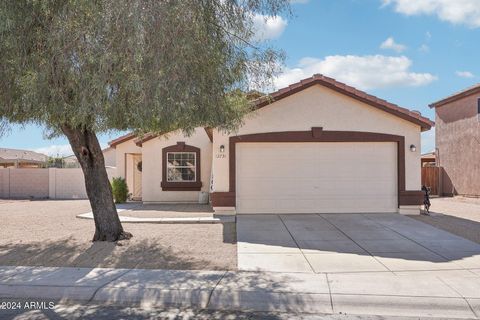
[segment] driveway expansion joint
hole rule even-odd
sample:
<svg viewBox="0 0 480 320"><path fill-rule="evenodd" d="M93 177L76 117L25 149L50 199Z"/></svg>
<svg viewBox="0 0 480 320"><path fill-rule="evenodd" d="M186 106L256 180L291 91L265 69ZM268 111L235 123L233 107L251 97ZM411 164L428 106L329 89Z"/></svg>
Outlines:
<svg viewBox="0 0 480 320"><path fill-rule="evenodd" d="M434 251L426 246L411 238L386 225L380 223L374 220L367 216L363 215L361 216L365 216L365 218L369 219L387 229L403 237L408 240L413 242L418 245L424 248L430 252L443 258L447 260L449 260L448 258ZM412 219L408 217L407 217L405 218Z"/></svg>
<svg viewBox="0 0 480 320"><path fill-rule="evenodd" d="M317 214L320 218L324 220L335 228L351 241L354 243L367 253L381 265L385 268L387 272L393 273L393 271L380 261L371 253L365 248L358 243L332 222L325 218L320 215L322 214Z"/></svg>
<svg viewBox="0 0 480 320"><path fill-rule="evenodd" d="M301 250L300 246L295 238L292 234L285 222L282 218L281 215L278 215L278 217L282 223L292 239L296 245L303 257L305 259L313 273L316 273L314 268L313 267L310 262L305 255L305 253Z"/></svg>

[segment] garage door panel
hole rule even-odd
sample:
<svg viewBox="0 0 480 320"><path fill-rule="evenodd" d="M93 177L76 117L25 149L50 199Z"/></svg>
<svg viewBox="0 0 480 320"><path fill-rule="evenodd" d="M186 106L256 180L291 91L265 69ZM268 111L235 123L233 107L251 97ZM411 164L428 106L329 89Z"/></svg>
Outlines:
<svg viewBox="0 0 480 320"><path fill-rule="evenodd" d="M244 205L242 205L240 213L246 213L250 214L254 213L275 214L293 214L316 213L344 213L355 212L359 213L384 212L392 212L392 206L396 206L396 198L384 199L372 199L343 197L324 197L314 200L310 198L304 199L298 198L274 200L270 199L250 199L254 201L248 201L248 199L244 199ZM354 201L358 209L353 211L350 202ZM372 207L376 209L367 209Z"/></svg>
<svg viewBox="0 0 480 320"><path fill-rule="evenodd" d="M272 202L271 199L252 199L253 201L246 200L242 206L243 213L258 213L258 212L275 214L280 213L316 213L311 209L318 205L318 201L311 199L297 199L293 198L291 199L279 199Z"/></svg>
<svg viewBox="0 0 480 320"><path fill-rule="evenodd" d="M332 196L338 196L344 192L348 192L348 197L353 197L354 195L363 196L369 196L373 192L357 181L349 179L340 179L323 179L322 185L318 185L318 181L310 179L296 179L292 180L288 179L242 179L238 184L242 186L250 186L238 188L237 193L241 194L241 198L266 198L275 199L280 197L290 196L293 198L301 198L307 195L312 195L317 197ZM391 196L391 180L389 181L377 181L375 195L378 197ZM301 195L293 185L298 185L302 190ZM348 191L344 188L348 184ZM369 175L364 178L370 178Z"/></svg>
<svg viewBox="0 0 480 320"><path fill-rule="evenodd" d="M317 194L315 187L318 182L310 178L300 179L291 178L291 179L286 178L276 179L258 179L241 179L237 193L241 194L244 197L252 196L261 197L277 197L291 194L293 196L298 196L298 192L291 187L295 184L301 185L306 193ZM276 186L273 189L272 186Z"/></svg>
<svg viewBox="0 0 480 320"><path fill-rule="evenodd" d="M382 143L242 143L237 145L236 174L237 213L303 213L356 212L394 212L397 207L397 198L396 143L380 142Z"/></svg>

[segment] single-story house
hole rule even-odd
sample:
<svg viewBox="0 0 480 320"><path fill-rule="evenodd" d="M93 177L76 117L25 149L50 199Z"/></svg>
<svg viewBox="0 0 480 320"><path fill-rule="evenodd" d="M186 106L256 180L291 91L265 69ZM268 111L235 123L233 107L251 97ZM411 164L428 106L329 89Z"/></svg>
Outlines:
<svg viewBox="0 0 480 320"><path fill-rule="evenodd" d="M46 166L48 161L48 156L43 154L32 151L26 150L14 149L4 148L0 148L0 167L7 168L40 168Z"/></svg>
<svg viewBox="0 0 480 320"><path fill-rule="evenodd" d="M141 137L128 134L110 142L110 146L116 150L117 175L125 177L134 198L146 202L196 202L207 194L215 211L222 213L254 214L259 213L331 213L392 212L409 213L418 212L422 203L420 164L420 136L422 131L429 130L434 123L417 112L403 108L322 75L315 75L254 101L255 110L245 117L243 125L233 133L209 128L198 128L188 137L179 131L161 135L148 135Z"/></svg>
<svg viewBox="0 0 480 320"><path fill-rule="evenodd" d="M436 166L436 156L435 152L430 152L421 155L421 163L422 167L431 167Z"/></svg>
<svg viewBox="0 0 480 320"><path fill-rule="evenodd" d="M459 195L479 197L480 193L480 127L479 123L480 119L480 84L477 84L440 100L431 104L430 107L435 109L436 126L435 133L436 154L437 166L441 166L443 169L441 185L442 186L441 195L448 196Z"/></svg>
<svg viewBox="0 0 480 320"><path fill-rule="evenodd" d="M65 168L79 168L81 167L79 162L75 155L74 154L72 155L66 156L62 158L62 166Z"/></svg>

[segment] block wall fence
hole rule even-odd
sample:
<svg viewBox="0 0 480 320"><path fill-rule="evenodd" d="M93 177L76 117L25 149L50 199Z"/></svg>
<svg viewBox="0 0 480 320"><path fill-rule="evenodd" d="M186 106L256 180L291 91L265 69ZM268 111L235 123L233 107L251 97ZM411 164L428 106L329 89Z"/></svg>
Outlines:
<svg viewBox="0 0 480 320"><path fill-rule="evenodd" d="M55 168L8 168L4 169L0 169L0 198L5 199L82 199L86 199L87 197L82 169L78 168L67 168L63 169ZM111 167L107 167L107 172L110 180L116 176L116 168Z"/></svg>

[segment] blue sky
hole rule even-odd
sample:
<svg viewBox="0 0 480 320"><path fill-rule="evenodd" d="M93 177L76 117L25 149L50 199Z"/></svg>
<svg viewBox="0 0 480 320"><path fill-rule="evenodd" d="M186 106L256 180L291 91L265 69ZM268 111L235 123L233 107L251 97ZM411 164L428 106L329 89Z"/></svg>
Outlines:
<svg viewBox="0 0 480 320"><path fill-rule="evenodd" d="M428 108L428 104L457 91L479 82L480 66L478 59L480 32L480 0L424 0L292 0L293 16L265 20L258 16L256 20L258 37L285 51L287 56L283 73L275 81L275 86L279 88L316 73L322 73L404 107L420 111L434 121L434 112ZM18 127L14 126L9 134L0 138L0 147L31 149L53 154L70 154L67 140L61 138L49 140L43 138L43 129L35 126ZM422 135L422 152L432 151L434 147L434 130ZM100 142L104 145L118 134L100 135Z"/></svg>

